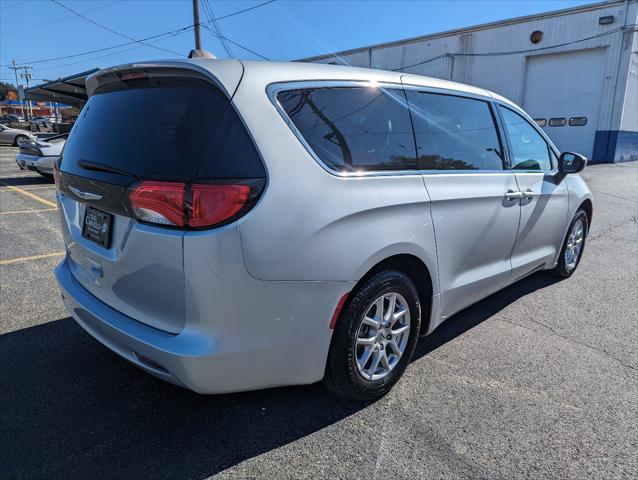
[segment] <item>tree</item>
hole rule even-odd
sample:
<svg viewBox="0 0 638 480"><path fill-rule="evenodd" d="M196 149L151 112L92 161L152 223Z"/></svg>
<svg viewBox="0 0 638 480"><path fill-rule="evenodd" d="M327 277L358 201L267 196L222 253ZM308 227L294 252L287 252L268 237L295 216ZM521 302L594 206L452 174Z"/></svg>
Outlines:
<svg viewBox="0 0 638 480"><path fill-rule="evenodd" d="M6 82L0 82L0 101L7 99L14 100L18 98L17 93L17 89L13 84ZM10 93L13 98L8 98Z"/></svg>

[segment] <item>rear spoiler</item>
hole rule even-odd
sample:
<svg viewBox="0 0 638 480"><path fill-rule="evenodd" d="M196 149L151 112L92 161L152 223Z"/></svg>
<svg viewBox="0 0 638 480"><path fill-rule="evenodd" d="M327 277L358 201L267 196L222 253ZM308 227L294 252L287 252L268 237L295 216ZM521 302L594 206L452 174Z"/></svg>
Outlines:
<svg viewBox="0 0 638 480"><path fill-rule="evenodd" d="M89 97L94 93L96 89L114 82L120 82L128 76L132 78L143 76L147 77L164 76L177 77L181 76L190 77L198 77L204 80L211 81L217 86L231 99L234 94L243 76L244 66L239 60L223 60L199 58L186 60L172 60L164 61L131 63L100 70L87 77L86 82L86 90Z"/></svg>

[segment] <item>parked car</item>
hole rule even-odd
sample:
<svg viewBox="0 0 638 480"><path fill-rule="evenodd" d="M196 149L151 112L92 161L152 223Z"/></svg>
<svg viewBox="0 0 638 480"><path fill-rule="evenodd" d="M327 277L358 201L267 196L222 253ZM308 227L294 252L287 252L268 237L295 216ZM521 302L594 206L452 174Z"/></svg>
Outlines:
<svg viewBox="0 0 638 480"><path fill-rule="evenodd" d="M54 122L52 118L43 116L38 116L32 118L29 122L30 127L32 131L40 131L49 129Z"/></svg>
<svg viewBox="0 0 638 480"><path fill-rule="evenodd" d="M415 75L329 65L200 60L124 65L94 73L86 82L89 99L68 139L56 175L66 257L55 271L67 310L84 329L113 351L154 376L201 393L219 393L322 381L335 393L357 400L372 400L387 393L408 367L419 335L427 335L455 313L536 271L547 270L563 278L572 275L580 261L593 211L592 195L578 173L587 161L577 153L561 153L523 110L504 98L483 89Z"/></svg>
<svg viewBox="0 0 638 480"><path fill-rule="evenodd" d="M44 176L52 176L55 163L59 157L69 134L63 134L51 137L45 140L33 140L24 142L20 144L20 151L16 158L16 162L21 169L27 169L35 171Z"/></svg>
<svg viewBox="0 0 638 480"><path fill-rule="evenodd" d="M8 114L0 117L0 124L11 124L24 123L25 121L24 117L12 114Z"/></svg>
<svg viewBox="0 0 638 480"><path fill-rule="evenodd" d="M3 124L0 124L0 143L4 144L8 144L18 146L21 142L29 140L34 140L35 138L31 132L24 130L15 128L11 128Z"/></svg>

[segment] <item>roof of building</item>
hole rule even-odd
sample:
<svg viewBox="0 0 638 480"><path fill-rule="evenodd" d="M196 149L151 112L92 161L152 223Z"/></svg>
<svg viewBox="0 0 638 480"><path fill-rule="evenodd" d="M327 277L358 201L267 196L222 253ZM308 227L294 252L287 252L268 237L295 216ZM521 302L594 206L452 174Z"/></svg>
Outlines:
<svg viewBox="0 0 638 480"><path fill-rule="evenodd" d="M91 70L65 77L25 89L25 98L29 100L60 102L71 105L81 105L86 102L87 96L85 86L85 80L87 76L100 70L96 68Z"/></svg>
<svg viewBox="0 0 638 480"><path fill-rule="evenodd" d="M332 52L313 56L300 59L299 61L308 62L319 60L332 57L337 57L374 48L380 48L433 39L456 35L510 25L548 18L562 16L604 8L615 5L622 5L625 0L609 0L601 2L595 3L547 12L491 22L482 24L429 34L398 40L354 48L336 52ZM638 0L629 0L631 4Z"/></svg>

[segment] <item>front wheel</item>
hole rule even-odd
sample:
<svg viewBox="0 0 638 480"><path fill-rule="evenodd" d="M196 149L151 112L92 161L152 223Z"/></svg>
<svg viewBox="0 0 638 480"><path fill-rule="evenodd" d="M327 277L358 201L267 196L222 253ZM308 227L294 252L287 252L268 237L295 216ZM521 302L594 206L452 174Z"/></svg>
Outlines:
<svg viewBox="0 0 638 480"><path fill-rule="evenodd" d="M579 209L576 213L570 225L559 256L559 261L556 267L549 272L555 275L564 278L570 277L573 274L580 262L585 245L589 227L588 222L588 217L586 213L583 209Z"/></svg>
<svg viewBox="0 0 638 480"><path fill-rule="evenodd" d="M27 140L28 138L27 136L23 135L17 135L14 139L14 146L19 146L20 143Z"/></svg>
<svg viewBox="0 0 638 480"><path fill-rule="evenodd" d="M421 318L421 312L418 294L413 281L405 273L395 270L385 270L374 275L367 280L353 293L341 314L334 330L325 372L324 383L329 390L345 398L360 401L370 401L378 399L387 393L400 378L410 362L417 342Z"/></svg>

